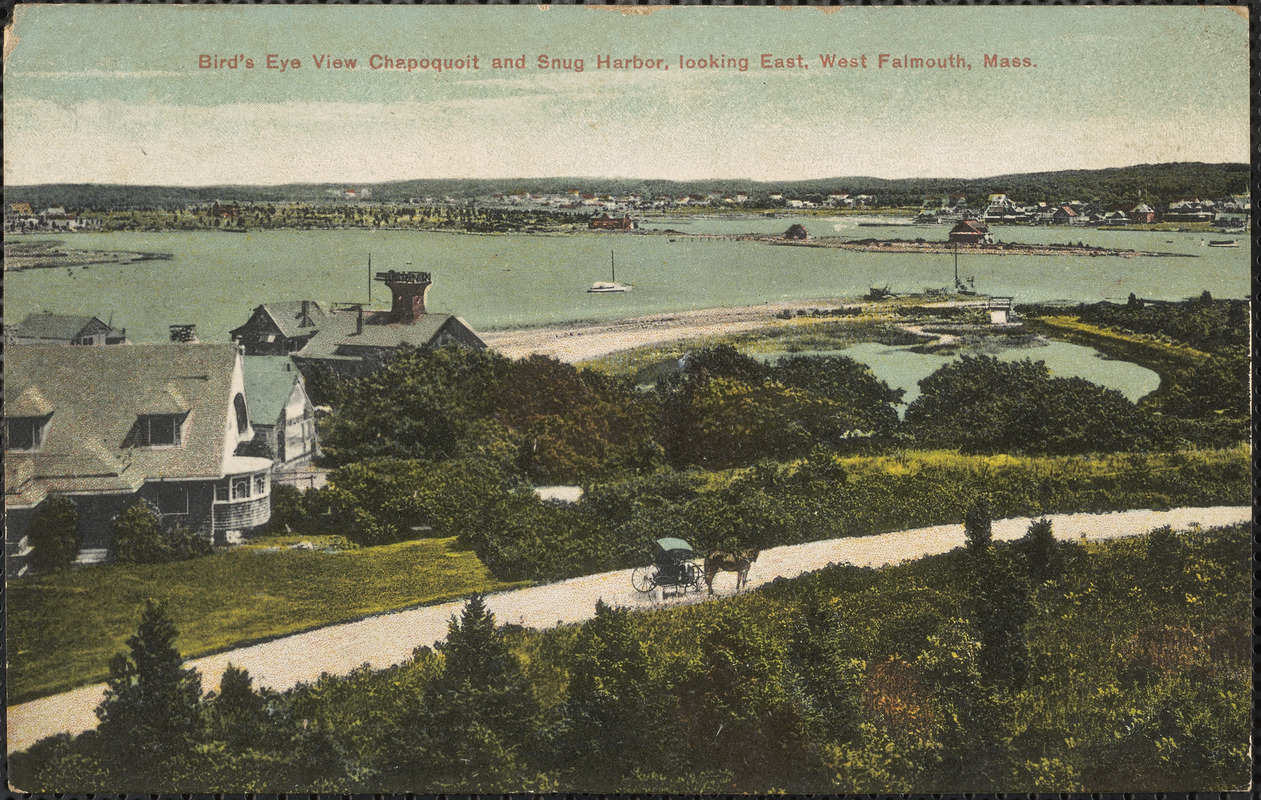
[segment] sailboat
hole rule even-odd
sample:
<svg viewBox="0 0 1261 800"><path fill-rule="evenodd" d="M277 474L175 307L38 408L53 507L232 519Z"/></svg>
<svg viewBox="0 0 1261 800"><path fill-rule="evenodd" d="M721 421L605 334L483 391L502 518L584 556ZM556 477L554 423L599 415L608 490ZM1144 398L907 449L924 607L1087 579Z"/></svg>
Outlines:
<svg viewBox="0 0 1261 800"><path fill-rule="evenodd" d="M629 285L623 284L616 282L615 261L613 250L611 253L611 282L596 282L586 291L589 293L613 293L628 292L633 288Z"/></svg>

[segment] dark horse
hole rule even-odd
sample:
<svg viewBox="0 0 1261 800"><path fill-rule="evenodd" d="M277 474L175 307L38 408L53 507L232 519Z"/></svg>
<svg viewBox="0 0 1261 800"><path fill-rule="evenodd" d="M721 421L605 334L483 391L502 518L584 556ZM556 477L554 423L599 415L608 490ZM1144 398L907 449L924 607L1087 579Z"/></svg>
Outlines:
<svg viewBox="0 0 1261 800"><path fill-rule="evenodd" d="M757 560L760 551L754 547L733 553L724 551L714 551L704 560L704 574L709 594L714 595L712 585L713 581L718 572L723 571L737 572L737 592L747 585L749 572L753 563Z"/></svg>

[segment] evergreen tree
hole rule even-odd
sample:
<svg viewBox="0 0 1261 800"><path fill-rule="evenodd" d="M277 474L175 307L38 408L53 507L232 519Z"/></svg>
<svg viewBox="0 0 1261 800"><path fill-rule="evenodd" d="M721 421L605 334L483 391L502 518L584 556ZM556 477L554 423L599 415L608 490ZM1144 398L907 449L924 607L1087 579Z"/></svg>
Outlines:
<svg viewBox="0 0 1261 800"><path fill-rule="evenodd" d="M486 607L482 594L469 599L459 620L452 620L446 641L436 647L446 657L442 673L428 688L409 751L404 756L409 763L399 765L401 774L420 785L445 791L500 791L523 788L526 781L522 752L533 743L537 723L538 705L533 692L492 613Z"/></svg>
<svg viewBox="0 0 1261 800"><path fill-rule="evenodd" d="M98 730L108 754L112 772L117 782L112 788L131 790L151 790L159 787L153 782L160 776L163 786L170 785L181 773L200 731L201 677L195 670L183 668L181 655L174 645L177 633L163 606L151 600L146 603L137 632L127 639L129 654L119 652L112 660L105 698L95 712L101 721Z"/></svg>
<svg viewBox="0 0 1261 800"><path fill-rule="evenodd" d="M234 752L240 752L259 745L263 730L264 698L254 691L251 677L247 670L240 669L229 663L222 676L218 693L211 696L207 708L208 731L210 738L227 743Z"/></svg>
<svg viewBox="0 0 1261 800"><path fill-rule="evenodd" d="M1044 518L1032 521L1026 534L1019 543L1030 579L1036 584L1058 579L1065 569L1065 558L1062 546L1054 537L1050 520Z"/></svg>
<svg viewBox="0 0 1261 800"><path fill-rule="evenodd" d="M35 572L47 572L68 568L75 560L82 543L82 536L77 508L71 498L55 496L49 498L38 507L27 530L32 550L29 562Z"/></svg>
<svg viewBox="0 0 1261 800"><path fill-rule="evenodd" d="M557 740L559 752L558 764L575 768L578 776L589 775L598 783L587 788L621 789L616 782L636 767L654 763L666 734L665 705L652 684L646 647L635 633L626 610L610 607L601 600L597 602L595 618L583 626L574 649L575 661L571 668L563 729Z"/></svg>
<svg viewBox="0 0 1261 800"><path fill-rule="evenodd" d="M969 551L974 553L987 550L991 546L993 540L989 501L981 497L966 512L964 525L965 529L965 537Z"/></svg>

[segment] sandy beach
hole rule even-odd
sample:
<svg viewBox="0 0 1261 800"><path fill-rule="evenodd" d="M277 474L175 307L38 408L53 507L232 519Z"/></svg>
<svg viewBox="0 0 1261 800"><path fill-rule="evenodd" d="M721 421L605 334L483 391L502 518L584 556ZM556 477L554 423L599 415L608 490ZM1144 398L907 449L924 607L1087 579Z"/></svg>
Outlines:
<svg viewBox="0 0 1261 800"><path fill-rule="evenodd" d="M838 300L812 300L762 304L754 306L708 309L652 315L637 318L560 326L483 332L479 336L493 349L513 359L535 354L551 356L568 363L576 363L643 346L752 330L772 322L784 311L836 307L843 302Z"/></svg>

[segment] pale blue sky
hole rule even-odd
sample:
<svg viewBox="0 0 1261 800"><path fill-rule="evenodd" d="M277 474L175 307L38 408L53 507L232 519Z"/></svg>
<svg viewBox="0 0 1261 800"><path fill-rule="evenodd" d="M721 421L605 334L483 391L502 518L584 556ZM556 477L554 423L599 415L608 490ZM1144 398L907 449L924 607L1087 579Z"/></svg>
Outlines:
<svg viewBox="0 0 1261 800"><path fill-rule="evenodd" d="M1008 7L791 9L675 7L644 14L581 7L18 6L15 46L5 63L5 179L10 185L61 182L186 184L379 181L433 177L605 176L688 179L730 177L770 180L854 175L957 177L1172 161L1248 161L1247 20L1223 7ZM372 54L422 58L479 55L478 71L399 73L365 68ZM973 69L876 69L879 53L937 58L960 53ZM595 69L597 54L664 58L670 71L617 72ZM750 70L679 70L678 58L713 55L750 58ZM199 54L253 57L254 70L199 70ZM755 65L761 53L805 57L806 70L761 70ZM537 69L539 54L585 59L583 73ZM354 71L317 70L310 56L325 53L359 59ZM822 69L819 55L868 56L868 69ZM985 53L1031 59L1034 69L985 69ZM301 68L280 73L263 65L268 53L301 60ZM526 55L525 70L491 70L490 57Z"/></svg>

